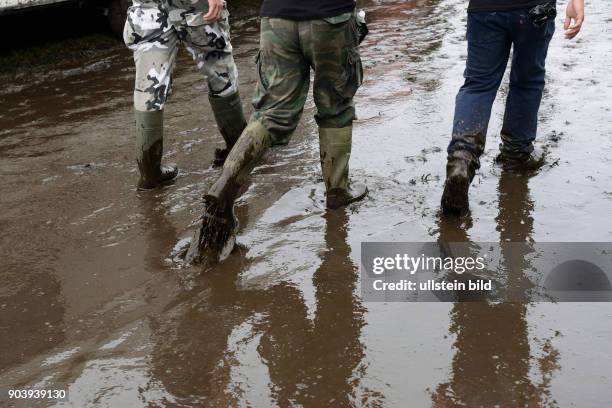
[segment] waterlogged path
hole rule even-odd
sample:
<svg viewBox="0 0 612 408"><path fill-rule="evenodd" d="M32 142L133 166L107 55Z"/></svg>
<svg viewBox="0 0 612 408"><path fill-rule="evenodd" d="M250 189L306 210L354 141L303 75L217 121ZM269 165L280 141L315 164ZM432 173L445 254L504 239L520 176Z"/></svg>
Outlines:
<svg viewBox="0 0 612 408"><path fill-rule="evenodd" d="M586 26L577 41L565 42L559 25L549 53L547 90L543 102L539 141L550 148L549 166L530 179L503 173L493 165L507 85L502 86L493 114L487 151L471 192L472 216L459 222L442 222L438 210L455 94L462 81L465 52L465 1L456 0L366 2L371 34L362 46L367 79L357 98L359 120L355 125L352 175L367 181L372 193L367 200L344 211L325 212L318 160L318 146L311 99L291 145L272 151L255 171L250 188L238 205L240 250L222 264L205 270L183 267L172 259L184 245L202 208L200 198L219 173L208 167L215 146L221 143L206 102L206 88L186 54L181 55L172 98L167 110L167 160L178 162L183 172L174 185L152 194L135 193L136 170L133 160L131 89L134 72L131 57L121 46L72 65L45 67L33 77L22 77L0 87L0 187L1 195L0 386L67 388L70 400L56 406L137 407L306 406L433 407L605 407L612 403L612 305L606 304L454 304L368 303L359 298L359 244L366 239L506 241L610 241L612 237L612 132L610 67L612 63L612 2L589 2ZM234 38L244 100L252 97L258 31L255 20L235 21ZM16 406L36 406L28 401Z"/></svg>

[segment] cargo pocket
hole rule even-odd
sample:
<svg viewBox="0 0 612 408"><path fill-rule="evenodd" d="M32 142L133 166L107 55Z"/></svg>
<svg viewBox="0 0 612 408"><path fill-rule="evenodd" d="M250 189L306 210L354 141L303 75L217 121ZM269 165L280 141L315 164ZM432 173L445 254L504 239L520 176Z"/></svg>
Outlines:
<svg viewBox="0 0 612 408"><path fill-rule="evenodd" d="M151 40L162 34L164 26L168 25L168 15L162 12L155 3L146 2L137 6L128 7L126 23L124 27L123 36L124 44L134 50L139 43L146 42Z"/></svg>
<svg viewBox="0 0 612 408"><path fill-rule="evenodd" d="M353 47L348 51L342 74L336 83L336 88L340 95L345 98L353 98L359 87L360 87L363 81L363 68L358 47Z"/></svg>
<svg viewBox="0 0 612 408"><path fill-rule="evenodd" d="M358 46L362 39L365 38L365 33L361 30L368 30L364 22L361 28L356 11L352 12L345 13L338 16L323 18L322 20L334 26L334 28L345 32L345 37L350 47L354 47Z"/></svg>
<svg viewBox="0 0 612 408"><path fill-rule="evenodd" d="M183 15L185 23L186 39L189 44L209 52L212 51L222 51L229 47L230 42L229 33L229 26L228 22L229 14L228 10L224 8L219 19L212 24L208 24L204 19L205 12L189 13Z"/></svg>
<svg viewBox="0 0 612 408"><path fill-rule="evenodd" d="M263 52L259 50L256 56L255 60L257 72L257 85L253 97L252 102L255 109L262 109L266 102L268 94L269 85L269 81L265 74L263 66L264 60Z"/></svg>
<svg viewBox="0 0 612 408"><path fill-rule="evenodd" d="M350 43L353 47L357 47L360 44L362 36L357 18L353 15L351 19L349 21L350 32L349 34L350 38L349 39Z"/></svg>
<svg viewBox="0 0 612 408"><path fill-rule="evenodd" d="M264 60L263 51L259 50L256 56L255 61L257 70L258 78L259 83L262 88L267 91L269 87L269 82L263 70L263 66Z"/></svg>

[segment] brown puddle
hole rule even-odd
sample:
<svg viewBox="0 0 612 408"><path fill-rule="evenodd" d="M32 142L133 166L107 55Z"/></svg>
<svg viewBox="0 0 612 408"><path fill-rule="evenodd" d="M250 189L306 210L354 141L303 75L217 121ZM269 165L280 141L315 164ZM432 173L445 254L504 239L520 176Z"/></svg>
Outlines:
<svg viewBox="0 0 612 408"><path fill-rule="evenodd" d="M225 262L205 269L185 267L171 259L187 245L202 207L201 197L220 172L210 168L214 148L221 143L206 102L206 87L186 54L182 53L166 118L166 160L179 163L182 173L175 184L149 195L135 192L136 170L133 158L132 59L121 46L72 67L51 68L31 81L0 89L0 174L2 211L0 318L0 387L47 387L68 389L71 401L57 405L79 407L226 406L509 407L606 407L612 402L610 326L612 309L608 304L428 304L363 302L359 295L359 243L395 231L403 240L506 241L610 241L612 206L610 83L607 72L612 64L612 33L608 28L611 3L587 4L588 21L576 42L565 41L559 24L549 52L547 89L542 106L539 142L549 148L549 165L531 178L505 173L493 164L507 87L502 86L490 124L488 149L471 191L471 217L441 221L438 210L455 95L461 83L465 52L465 1L421 1L366 2L371 33L362 46L367 79L357 98L358 115L351 166L352 178L366 180L371 192L367 201L340 211L325 211L312 100L290 145L272 151L254 172L249 190L238 203L239 249ZM253 63L258 40L255 21L240 21L233 33L244 101L251 99L255 78Z"/></svg>

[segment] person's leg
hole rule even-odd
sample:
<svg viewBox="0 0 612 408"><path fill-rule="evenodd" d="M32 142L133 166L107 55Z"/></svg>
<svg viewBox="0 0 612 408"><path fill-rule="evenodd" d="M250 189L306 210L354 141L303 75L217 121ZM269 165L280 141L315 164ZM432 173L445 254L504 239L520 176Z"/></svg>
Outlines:
<svg viewBox="0 0 612 408"><path fill-rule="evenodd" d="M238 87L238 72L233 56L233 50L230 40L229 12L224 8L220 20L210 25L204 23L203 19L198 19L186 22L182 29L185 44L200 71L207 80L209 90L208 96L211 107L220 132L226 144L226 148L216 150L214 165L218 166L222 165L230 151L237 141L247 124L244 114Z"/></svg>
<svg viewBox="0 0 612 408"><path fill-rule="evenodd" d="M230 180L240 185L244 185L249 174L267 148L273 145L283 145L288 143L290 136L297 126L303 110L309 87L309 67L303 56L301 49L297 22L281 19L273 19L263 18L261 24L261 38L259 54L257 58L258 82L253 101L255 110L248 125L240 137L237 144L228 157L219 180L211 189L208 196L219 198L225 196L221 192L225 188L226 181ZM233 199L222 204L233 204Z"/></svg>
<svg viewBox="0 0 612 408"><path fill-rule="evenodd" d="M139 189L146 190L154 188L161 184L174 178L178 173L176 166L162 166L161 161L163 153L163 111L167 98L171 92L172 72L176 58L178 41L174 30L162 21L168 16L154 3L146 2L130 7L124 31L124 40L127 46L133 51L136 70L134 101L136 125L136 158L140 172ZM157 21L153 26L150 21Z"/></svg>
<svg viewBox="0 0 612 408"><path fill-rule="evenodd" d="M202 256L202 251L209 249L222 257L230 252L234 242L237 225L233 212L233 205L242 187L246 185L249 174L268 148L274 145L287 144L300 119L308 92L310 68L303 55L301 49L297 22L281 19L263 18L261 22L261 36L260 49L257 60L258 82L253 102L255 110L248 124L225 161L221 175L204 197L206 207L201 228L197 232L187 257L187 261L198 261Z"/></svg>
<svg viewBox="0 0 612 408"><path fill-rule="evenodd" d="M334 209L364 198L368 189L362 184L349 185L349 164L352 142L352 123L355 118L354 96L362 82L363 73L359 50L359 38L355 13L346 13L338 16L313 21L302 25L304 29L302 43L307 57L315 72L313 88L313 95L317 110L315 118L319 127L320 154L323 177L326 187L328 208Z"/></svg>
<svg viewBox="0 0 612 408"><path fill-rule="evenodd" d="M507 28L508 13L504 12L493 13L483 12L473 12L468 14L467 34L468 46L468 53L464 74L465 80L456 97L455 111L453 123L452 139L448 148L448 153L451 158L457 151L467 151L473 156L474 160L478 160L484 149L487 131L493 103L507 65L511 45L511 41Z"/></svg>
<svg viewBox="0 0 612 408"><path fill-rule="evenodd" d="M445 212L462 212L468 209L468 189L476 171L480 166L479 159L484 150L487 131L492 105L507 65L511 44L508 26L508 12L473 12L468 14L467 34L468 46L468 55L464 73L465 81L457 95L454 115L452 139L448 147L447 177L442 198L442 207Z"/></svg>
<svg viewBox="0 0 612 408"><path fill-rule="evenodd" d="M513 26L512 38L514 47L513 52L509 91L506 103L506 107L501 135L502 142L500 145L501 157L514 158L529 158L533 150L533 142L536 137L537 130L538 112L545 83L545 62L550 41L554 33L554 19L549 20L541 27L536 27L530 22L527 10L513 12Z"/></svg>

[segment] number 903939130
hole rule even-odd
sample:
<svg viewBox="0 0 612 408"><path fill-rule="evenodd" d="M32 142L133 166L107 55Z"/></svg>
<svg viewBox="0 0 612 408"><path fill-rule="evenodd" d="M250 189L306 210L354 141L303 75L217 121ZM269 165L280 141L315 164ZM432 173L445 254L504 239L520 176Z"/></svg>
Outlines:
<svg viewBox="0 0 612 408"><path fill-rule="evenodd" d="M0 399L8 399L12 400L19 399L36 399L59 400L67 400L68 394L66 390L60 389L5 389L1 394L0 392L1 398Z"/></svg>

